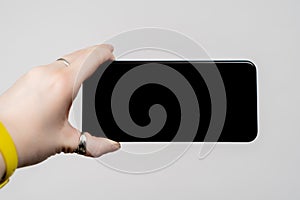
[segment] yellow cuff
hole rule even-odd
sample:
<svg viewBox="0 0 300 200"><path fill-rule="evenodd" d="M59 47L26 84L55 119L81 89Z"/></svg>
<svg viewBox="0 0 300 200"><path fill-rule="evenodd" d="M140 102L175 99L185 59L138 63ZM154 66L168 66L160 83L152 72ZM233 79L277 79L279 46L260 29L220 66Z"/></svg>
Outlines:
<svg viewBox="0 0 300 200"><path fill-rule="evenodd" d="M6 165L6 171L5 176L3 180L2 181L0 176L0 188L1 188L8 183L9 179L9 178L14 172L18 165L18 155L13 141L10 135L3 124L0 121L0 151L3 157L3 159Z"/></svg>

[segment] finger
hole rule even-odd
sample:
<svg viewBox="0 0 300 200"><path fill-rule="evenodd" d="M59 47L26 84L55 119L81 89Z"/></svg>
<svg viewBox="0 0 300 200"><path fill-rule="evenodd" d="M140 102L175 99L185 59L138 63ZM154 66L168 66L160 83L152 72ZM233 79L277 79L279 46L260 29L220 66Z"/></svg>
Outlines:
<svg viewBox="0 0 300 200"><path fill-rule="evenodd" d="M98 48L104 48L111 52L112 53L114 49L112 45L108 44L99 44L101 45L96 45L92 46L82 49L75 51L71 53L65 55L60 58L62 58L66 59L70 64L71 65L73 70L74 66L78 64L77 62L84 59L82 58L86 56L92 51L93 51Z"/></svg>
<svg viewBox="0 0 300 200"><path fill-rule="evenodd" d="M80 88L81 84L95 72L100 65L109 60L114 60L114 57L112 53L113 52L113 48L111 45L107 44L101 44L77 51L73 53L72 53L62 57L67 60L70 64L70 65L69 69L74 81L74 89L77 90Z"/></svg>
<svg viewBox="0 0 300 200"><path fill-rule="evenodd" d="M104 154L115 151L119 149L120 149L120 143L114 141L106 138L92 136L92 135L86 132L85 133L87 140L87 156L95 157L99 157Z"/></svg>
<svg viewBox="0 0 300 200"><path fill-rule="evenodd" d="M85 132L86 139L86 144L87 152L86 156L95 157L99 157L104 154L118 150L120 147L120 143L114 141L106 138L92 136L90 133ZM60 139L61 141L60 146L61 152L69 153L73 153L77 148L79 143L80 133L80 131L76 129L69 124L68 124L64 131L62 138Z"/></svg>

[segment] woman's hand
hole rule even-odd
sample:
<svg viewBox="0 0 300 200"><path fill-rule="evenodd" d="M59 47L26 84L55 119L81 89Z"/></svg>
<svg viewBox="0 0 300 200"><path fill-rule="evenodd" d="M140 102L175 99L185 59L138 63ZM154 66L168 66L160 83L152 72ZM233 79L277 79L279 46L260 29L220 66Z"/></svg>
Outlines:
<svg viewBox="0 0 300 200"><path fill-rule="evenodd" d="M48 65L36 67L23 76L10 88L0 97L0 121L4 124L14 141L18 154L18 167L32 165L40 162L46 159L50 156L60 152L71 153L76 149L79 143L80 131L71 126L68 120L69 111L73 100L77 94L83 81L93 74L98 67L105 61L114 59L112 46L103 44L91 47L74 52L62 57L70 63L68 67L63 61L56 61ZM120 148L120 144L111 140L92 136L88 133L85 133L87 140L87 156L98 157L105 153L111 152Z"/></svg>

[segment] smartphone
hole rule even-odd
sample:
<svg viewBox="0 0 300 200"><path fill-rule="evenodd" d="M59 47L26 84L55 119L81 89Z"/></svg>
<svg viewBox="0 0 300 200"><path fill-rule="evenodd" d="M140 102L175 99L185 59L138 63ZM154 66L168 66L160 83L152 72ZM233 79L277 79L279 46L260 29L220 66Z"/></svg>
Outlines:
<svg viewBox="0 0 300 200"><path fill-rule="evenodd" d="M87 131L96 136L105 137L121 142L252 142L258 135L258 91L256 66L249 60L228 60L200 61L192 60L188 61L172 60L124 60L122 61L112 61L102 64L98 69L83 85L82 125L83 131Z"/></svg>

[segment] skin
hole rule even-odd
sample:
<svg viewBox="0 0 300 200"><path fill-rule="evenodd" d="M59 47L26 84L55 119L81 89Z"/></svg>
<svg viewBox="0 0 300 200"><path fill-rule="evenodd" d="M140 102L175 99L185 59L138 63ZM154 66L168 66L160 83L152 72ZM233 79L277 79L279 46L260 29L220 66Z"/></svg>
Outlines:
<svg viewBox="0 0 300 200"><path fill-rule="evenodd" d="M70 62L70 66L67 67L62 61L56 61L50 64L34 68L24 75L10 88L0 96L0 120L5 126L14 141L18 155L18 168L36 164L43 161L51 156L61 152L72 153L77 147L79 142L80 132L69 123L68 118L71 105L79 90L82 83L95 72L98 67L107 60L114 60L112 45L102 44L79 50L62 57ZM94 157L98 157L106 153L114 151L120 148L120 143L105 138L95 137L89 133L85 132L87 139L87 156ZM0 178L5 172L5 164L0 153Z"/></svg>

